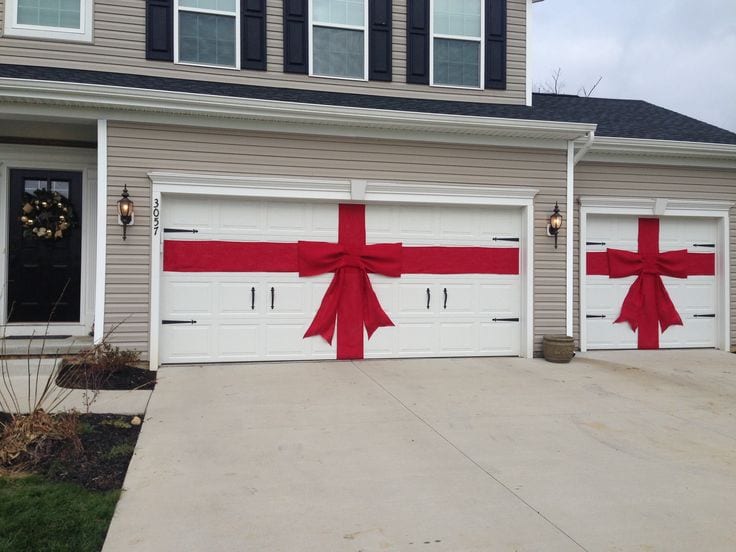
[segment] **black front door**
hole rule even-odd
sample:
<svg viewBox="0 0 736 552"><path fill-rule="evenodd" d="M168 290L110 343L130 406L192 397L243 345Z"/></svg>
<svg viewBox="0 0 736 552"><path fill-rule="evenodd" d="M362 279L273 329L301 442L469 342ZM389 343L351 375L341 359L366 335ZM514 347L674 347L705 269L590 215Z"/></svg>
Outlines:
<svg viewBox="0 0 736 552"><path fill-rule="evenodd" d="M8 289L7 304L8 322L80 322L82 201L82 173L33 170L11 170L8 208L9 233ZM43 202L31 212L28 205L35 198L47 198L49 194L57 193L63 199L53 206L60 209L55 211L46 210L49 202ZM45 221L49 238L41 235L38 219ZM62 209L70 211L60 222L58 213L68 213Z"/></svg>

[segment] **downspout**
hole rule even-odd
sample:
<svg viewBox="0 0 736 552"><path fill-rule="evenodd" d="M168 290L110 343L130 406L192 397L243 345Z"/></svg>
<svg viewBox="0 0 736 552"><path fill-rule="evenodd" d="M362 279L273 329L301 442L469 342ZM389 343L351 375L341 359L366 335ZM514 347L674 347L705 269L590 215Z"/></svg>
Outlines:
<svg viewBox="0 0 736 552"><path fill-rule="evenodd" d="M568 141L567 160L567 183L566 210L567 220L566 259L566 335L573 336L573 314L574 280L573 272L574 258L574 168L585 155L591 147L595 138L595 131L592 130L587 133L587 140L576 154L574 140Z"/></svg>

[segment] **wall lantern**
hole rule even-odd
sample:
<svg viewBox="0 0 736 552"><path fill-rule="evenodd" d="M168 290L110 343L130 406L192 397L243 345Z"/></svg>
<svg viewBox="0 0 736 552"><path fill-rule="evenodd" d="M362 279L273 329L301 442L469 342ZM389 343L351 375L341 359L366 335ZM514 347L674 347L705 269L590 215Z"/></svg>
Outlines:
<svg viewBox="0 0 736 552"><path fill-rule="evenodd" d="M558 204L556 201L553 213L549 219L549 223L547 226L547 234L550 236L554 236L555 240L555 250L558 246L558 242L557 240L559 231L562 226L563 221L563 217L560 213Z"/></svg>
<svg viewBox="0 0 736 552"><path fill-rule="evenodd" d="M134 202L129 199L129 195L126 184L121 195L122 197L117 203L118 208L119 224L123 226L123 240L126 240L127 226L134 224Z"/></svg>

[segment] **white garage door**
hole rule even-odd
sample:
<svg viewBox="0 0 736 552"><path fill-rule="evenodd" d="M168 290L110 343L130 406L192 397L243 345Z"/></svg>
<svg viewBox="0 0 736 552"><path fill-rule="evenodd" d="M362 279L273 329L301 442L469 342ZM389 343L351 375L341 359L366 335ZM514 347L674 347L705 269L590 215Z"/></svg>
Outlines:
<svg viewBox="0 0 736 552"><path fill-rule="evenodd" d="M588 265L586 281L586 340L588 349L611 349L716 347L716 279L714 274L717 225L712 219L665 217L659 219L600 215L588 215L586 242ZM662 332L660 327L655 327L650 343L642 343L642 328L634 331L627 322L616 323L628 294L638 276L612 277L605 265L607 249L625 250L637 255L641 250L643 239L645 248L657 245L660 253L687 249L689 256L675 258L674 263L686 260L685 272L676 277L665 275L675 264L660 263L659 267L650 264L650 272L663 272L661 280L683 325L674 325ZM640 235L641 224L649 224L649 234ZM656 296L649 308L654 308L663 299ZM652 301L652 292L649 288L649 297L643 302ZM658 229L658 244L654 235Z"/></svg>
<svg viewBox="0 0 736 552"><path fill-rule="evenodd" d="M252 265L242 272L167 271L165 260L161 281L160 360L164 363L215 362L298 359L335 359L339 333L330 345L320 337L302 337L316 315L334 273L302 278L297 272L256 272ZM379 328L371 338L364 337L365 358L404 357L518 355L520 351L521 286L519 274L402 274L400 278L369 274L380 304L396 326ZM163 202L164 249L173 241L295 244L301 240L335 243L338 238L339 210L336 204L271 201L229 198L166 196ZM365 207L366 243L401 243L405 246L483 247L514 255L517 265L521 220L520 208L373 206Z"/></svg>

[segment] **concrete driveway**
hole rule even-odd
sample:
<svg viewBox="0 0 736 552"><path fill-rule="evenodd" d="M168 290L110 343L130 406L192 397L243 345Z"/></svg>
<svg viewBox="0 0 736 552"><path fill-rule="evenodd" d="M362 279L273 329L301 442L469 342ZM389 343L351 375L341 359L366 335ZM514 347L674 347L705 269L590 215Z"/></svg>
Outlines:
<svg viewBox="0 0 736 552"><path fill-rule="evenodd" d="M469 359L333 362L163 367L104 551L284 551L523 551L736 550L736 355L712 351L634 351L579 356L569 366L524 359Z"/></svg>

